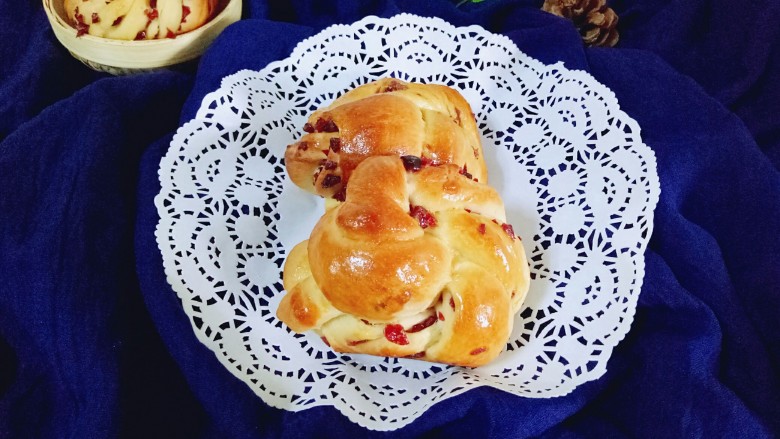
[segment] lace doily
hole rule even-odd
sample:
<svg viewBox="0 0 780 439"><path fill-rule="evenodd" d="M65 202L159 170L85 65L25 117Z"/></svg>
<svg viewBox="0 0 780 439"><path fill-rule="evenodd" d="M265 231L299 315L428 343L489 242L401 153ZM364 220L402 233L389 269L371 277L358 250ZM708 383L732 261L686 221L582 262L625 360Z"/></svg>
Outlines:
<svg viewBox="0 0 780 439"><path fill-rule="evenodd" d="M242 71L224 79L219 89L206 96L195 118L179 129L159 167L161 190L155 201L160 218L156 233L169 283L177 293L200 341L213 350L220 361L269 405L293 411L330 404L358 424L377 430L393 430L408 424L438 402L479 386L490 386L525 397L550 397L567 394L580 384L602 376L613 348L629 331L644 273L644 252L653 228L653 211L660 193L654 154L641 140L637 123L621 111L613 93L584 72L568 70L561 64L545 65L520 52L510 40L475 26L457 28L439 19L402 15L387 19L369 17L351 25L335 25L300 43L290 57L258 71ZM444 83L461 91L477 115L491 182L505 199L509 221L523 240L531 266L532 286L505 351L490 365L474 369L450 367L416 360L333 354L315 334L294 335L274 317L282 293L281 272L287 251L307 237L324 209L321 201L291 184L281 163L286 145L299 138L307 114L353 87L388 75L411 81Z"/></svg>

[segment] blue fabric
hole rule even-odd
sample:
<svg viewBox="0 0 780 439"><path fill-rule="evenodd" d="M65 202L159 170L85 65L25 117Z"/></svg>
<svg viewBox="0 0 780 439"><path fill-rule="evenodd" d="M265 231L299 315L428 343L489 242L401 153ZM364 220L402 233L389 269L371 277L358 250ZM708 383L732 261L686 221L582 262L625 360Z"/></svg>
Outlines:
<svg viewBox="0 0 780 439"><path fill-rule="evenodd" d="M74 60L54 39L39 1L3 2L0 14L0 363L0 437L361 437L365 436L496 437L770 437L780 434L780 268L780 112L780 5L776 2L622 0L611 3L620 16L621 43L614 49L584 49L571 23L539 11L541 1L488 1L456 7L447 1L245 1L245 20L227 29L196 65L124 78L93 72ZM655 218L655 229L646 257L646 274L632 330L614 351L606 375L564 397L541 400L520 398L484 387L437 404L418 420L391 435L365 431L328 406L292 413L270 408L228 372L196 338L174 294L166 282L153 233L157 218L151 201L159 189L156 173L159 161L179 124L191 118L206 93L218 87L220 78L243 68L259 69L269 62L287 56L298 41L331 24L350 22L369 14L388 16L401 12L439 16L456 25L477 24L511 37L523 51L545 62L563 61L568 67L586 70L616 93L622 108L641 124L643 140L656 152L662 191Z"/></svg>

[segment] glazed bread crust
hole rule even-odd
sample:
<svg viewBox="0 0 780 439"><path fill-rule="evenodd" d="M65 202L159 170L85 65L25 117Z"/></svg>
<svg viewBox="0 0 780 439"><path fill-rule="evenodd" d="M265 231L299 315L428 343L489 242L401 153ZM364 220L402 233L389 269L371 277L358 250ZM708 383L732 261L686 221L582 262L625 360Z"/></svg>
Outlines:
<svg viewBox="0 0 780 439"><path fill-rule="evenodd" d="M408 357L463 366L479 366L491 361L501 352L512 330L514 316L529 288L529 270L523 247L506 221L502 199L494 189L463 174L458 164L424 166L408 171L399 157L380 156L365 159L353 170L344 201L326 212L314 228L310 238L292 249L284 268L284 286L287 292L279 305L277 316L294 331L316 330L337 351L399 357Z"/></svg>
<svg viewBox="0 0 780 439"><path fill-rule="evenodd" d="M420 157L425 164L455 164L481 182L488 182L478 129L470 106L457 91L443 85L410 83L388 78L360 86L344 94L327 107L314 112L304 127L305 134L296 142L287 147L285 158L288 174L294 183L305 190L326 197L343 197L343 187L348 183L355 168L369 156L401 156L408 155Z"/></svg>

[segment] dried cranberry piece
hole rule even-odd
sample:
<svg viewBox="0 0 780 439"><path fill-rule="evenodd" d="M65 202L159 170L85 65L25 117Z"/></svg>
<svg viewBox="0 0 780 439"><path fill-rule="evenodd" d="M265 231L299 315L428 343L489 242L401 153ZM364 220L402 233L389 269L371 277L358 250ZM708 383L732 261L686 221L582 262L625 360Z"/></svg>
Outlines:
<svg viewBox="0 0 780 439"><path fill-rule="evenodd" d="M486 351L487 349L487 348L483 346L475 349L470 352L470 355L477 355L482 353Z"/></svg>
<svg viewBox="0 0 780 439"><path fill-rule="evenodd" d="M445 321L445 318L442 312L440 310L438 313L438 319L441 321Z"/></svg>
<svg viewBox="0 0 780 439"><path fill-rule="evenodd" d="M144 30L138 32L135 38L135 40L142 40L146 39L146 31Z"/></svg>
<svg viewBox="0 0 780 439"><path fill-rule="evenodd" d="M337 175L332 174L328 174L324 179L321 185L322 188L329 188L334 186L340 183L341 181L341 177Z"/></svg>
<svg viewBox="0 0 780 439"><path fill-rule="evenodd" d="M100 22L100 18L98 13L94 12L91 15L91 21L94 25L94 23L98 23Z"/></svg>
<svg viewBox="0 0 780 439"><path fill-rule="evenodd" d="M332 119L325 119L320 116L315 123L314 127L317 132L324 132L328 133L333 132L338 132L338 128L335 123Z"/></svg>
<svg viewBox="0 0 780 439"><path fill-rule="evenodd" d="M435 216L421 206L412 206L410 209L410 215L414 218L418 220L420 227L424 229L428 227L433 227L437 224Z"/></svg>
<svg viewBox="0 0 780 439"><path fill-rule="evenodd" d="M409 329L405 332L412 333L418 332L428 327L429 327L435 323L437 319L436 315L431 315L421 322L414 325Z"/></svg>
<svg viewBox="0 0 780 439"><path fill-rule="evenodd" d="M308 133L312 133L315 131L313 126L312 124L307 122L308 123L305 123L302 130Z"/></svg>
<svg viewBox="0 0 780 439"><path fill-rule="evenodd" d="M300 141L297 145L297 149L301 151L306 151L308 148L308 142L304 141Z"/></svg>
<svg viewBox="0 0 780 439"><path fill-rule="evenodd" d="M405 345L409 344L409 341L404 330L403 326L399 324L390 324L385 326L384 333L387 340L393 343L400 345Z"/></svg>
<svg viewBox="0 0 780 439"><path fill-rule="evenodd" d="M332 347L331 346L329 342L326 337L322 336L324 337L321 337L321 339L328 347Z"/></svg>
<svg viewBox="0 0 780 439"><path fill-rule="evenodd" d="M150 0L150 7L154 9L156 9L157 4L157 0Z"/></svg>
<svg viewBox="0 0 780 439"><path fill-rule="evenodd" d="M419 171L422 167L422 162L421 158L413 155L404 155L406 156L401 156L405 169L410 172L415 172Z"/></svg>
<svg viewBox="0 0 780 439"><path fill-rule="evenodd" d="M175 38L176 36L176 34L174 32L169 29L167 31L166 38Z"/></svg>
<svg viewBox="0 0 780 439"><path fill-rule="evenodd" d="M404 90L408 88L407 86L399 81L395 80L391 80L381 91L383 93L396 91L400 90Z"/></svg>
<svg viewBox="0 0 780 439"><path fill-rule="evenodd" d="M501 227L503 230L510 238L515 239L516 237L513 228L510 224L502 224Z"/></svg>
<svg viewBox="0 0 780 439"><path fill-rule="evenodd" d="M112 23L112 26L118 26L123 21L124 17L124 16L125 15L117 17Z"/></svg>
<svg viewBox="0 0 780 439"><path fill-rule="evenodd" d="M341 144L340 138L336 137L332 137L334 138L330 138L330 151L331 149L334 153L338 153L340 152Z"/></svg>
<svg viewBox="0 0 780 439"><path fill-rule="evenodd" d="M323 165L324 169L328 170L332 170L336 168L339 165L335 162L330 160L326 160Z"/></svg>
<svg viewBox="0 0 780 439"><path fill-rule="evenodd" d="M79 11L78 5L74 11L74 17L76 21L75 27L77 31L77 37L81 36L87 33L89 28L89 25L85 23L83 15Z"/></svg>
<svg viewBox="0 0 780 439"><path fill-rule="evenodd" d="M422 156L421 159L421 165L424 166L437 166L440 164L431 158L426 156Z"/></svg>
<svg viewBox="0 0 780 439"><path fill-rule="evenodd" d="M77 31L77 35L75 36L79 37L83 35L88 33L89 25L88 25L81 23L77 23L75 27Z"/></svg>
<svg viewBox="0 0 780 439"><path fill-rule="evenodd" d="M472 174L468 172L466 163L463 167L463 168L460 169L459 173L470 179L474 178L473 177Z"/></svg>
<svg viewBox="0 0 780 439"><path fill-rule="evenodd" d="M409 355L403 358L412 359L416 359L421 358L425 356L425 351L422 351L417 353Z"/></svg>
<svg viewBox="0 0 780 439"><path fill-rule="evenodd" d="M331 119L326 125L325 123L325 127L323 130L324 132L329 133L333 133L338 132L339 128L339 127L336 126L336 122L333 122Z"/></svg>
<svg viewBox="0 0 780 439"><path fill-rule="evenodd" d="M478 229L477 229L480 234L483 235L486 233L486 225L483 223L481 223L478 227Z"/></svg>
<svg viewBox="0 0 780 439"><path fill-rule="evenodd" d="M156 19L159 15L157 9L151 8L152 9L147 9L146 8L145 13L149 21Z"/></svg>
<svg viewBox="0 0 780 439"><path fill-rule="evenodd" d="M451 297L449 301L449 304L452 309L455 310L455 305L454 298Z"/></svg>
<svg viewBox="0 0 780 439"><path fill-rule="evenodd" d="M182 16L181 23L187 22L186 21L186 19L191 12L190 8L187 6L182 5Z"/></svg>
<svg viewBox="0 0 780 439"><path fill-rule="evenodd" d="M324 127L326 123L326 120L321 117L317 119L314 125L314 130L317 132L321 132Z"/></svg>
<svg viewBox="0 0 780 439"><path fill-rule="evenodd" d="M346 197L346 185L343 185L341 189L334 194L332 198L338 201L343 202L345 201Z"/></svg>
<svg viewBox="0 0 780 439"><path fill-rule="evenodd" d="M88 33L89 27L89 25L88 25L82 21L83 22L77 22L75 27L77 31L77 35L75 36L79 37L83 35Z"/></svg>

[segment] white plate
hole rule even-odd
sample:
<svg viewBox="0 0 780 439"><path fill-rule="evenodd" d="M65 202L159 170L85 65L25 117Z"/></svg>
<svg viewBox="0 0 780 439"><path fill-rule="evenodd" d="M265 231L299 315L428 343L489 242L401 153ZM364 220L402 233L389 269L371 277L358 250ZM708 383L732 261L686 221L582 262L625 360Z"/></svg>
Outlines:
<svg viewBox="0 0 780 439"><path fill-rule="evenodd" d="M641 140L637 123L621 111L613 93L586 73L566 69L562 64L544 65L519 51L510 40L475 26L457 28L439 19L402 15L387 19L368 17L351 25L333 26L300 43L289 58L271 64L259 71L242 71L224 79L220 88L205 97L195 119L180 128L160 166L161 193L155 199L160 219L156 233L169 283L178 295L199 339L214 352L219 360L269 405L293 411L330 404L354 421L373 430L393 430L410 423L434 404L478 386L491 386L519 396L552 397L570 393L577 385L602 376L613 348L629 331L644 273L644 252L652 231L654 209L660 192L654 154ZM412 360L334 355L314 334L295 335L276 319L275 312L282 293L281 270L287 250L307 237L323 210L320 201L289 183L282 162L285 147L299 136L307 114L355 86L384 76L447 84L460 90L476 112L488 163L490 184L502 192L511 222L522 239L533 270L531 288L505 352L493 364L475 369L449 367Z"/></svg>

